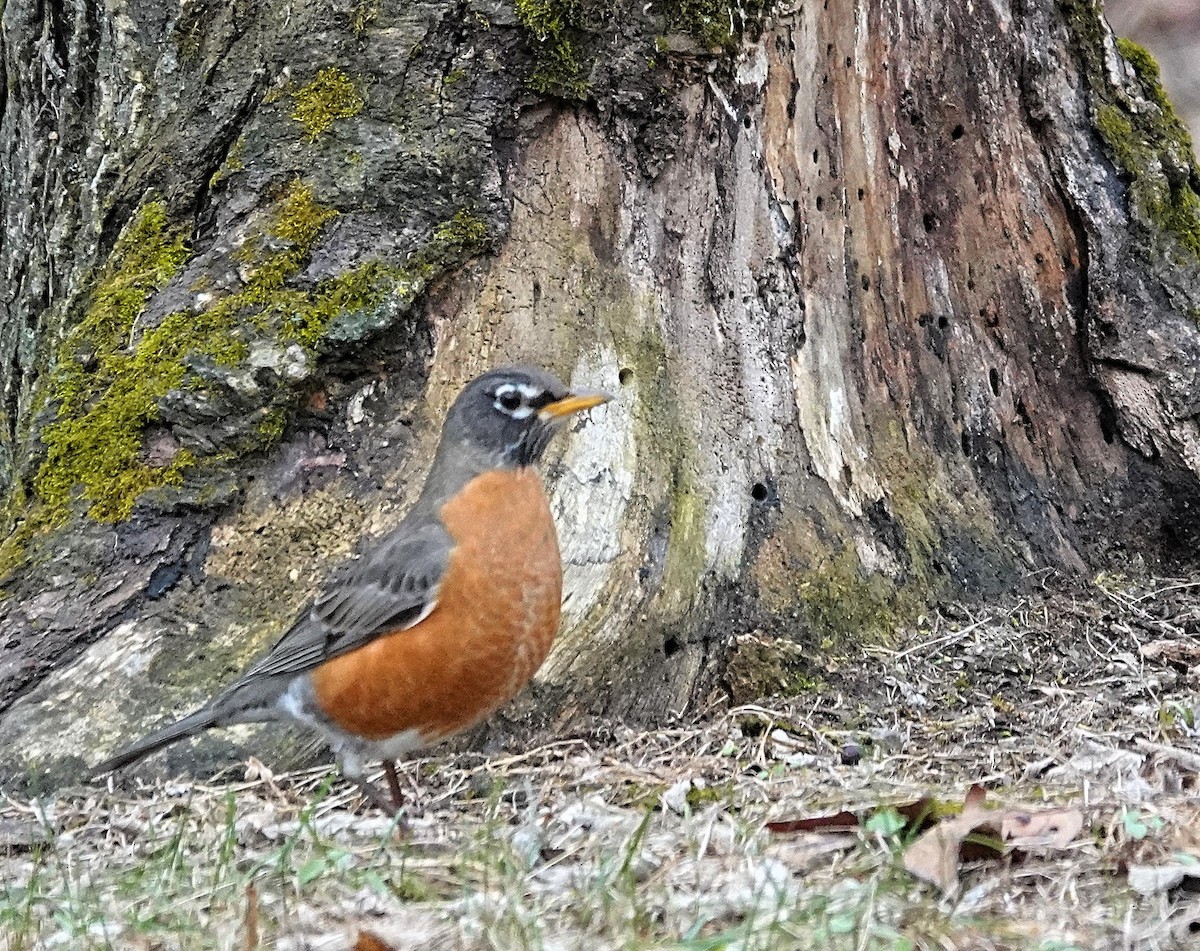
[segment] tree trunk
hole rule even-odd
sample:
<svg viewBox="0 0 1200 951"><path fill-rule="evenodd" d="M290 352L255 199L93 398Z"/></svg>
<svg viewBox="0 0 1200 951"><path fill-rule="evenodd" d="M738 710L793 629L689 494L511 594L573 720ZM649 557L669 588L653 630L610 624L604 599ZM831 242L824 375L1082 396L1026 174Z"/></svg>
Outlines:
<svg viewBox="0 0 1200 951"><path fill-rule="evenodd" d="M765 635L784 635L811 653L889 637L941 597L983 596L1132 559L1155 564L1193 551L1200 456L1200 175L1145 54L1113 40L1091 0L999 0L995 4L802 2L765 11L712 2L609 5L580 0L187 3L8 2L3 13L3 262L10 280L0 341L7 409L3 466L14 533L5 546L0 737L7 772L54 783L121 741L202 700L277 636L334 562L398 520L421 483L447 404L467 379L498 362L539 362L577 384L609 386L620 397L561 443L546 468L565 561L564 624L554 653L516 711L557 730L593 713L657 720L726 689L782 689L753 675ZM169 755L167 765L203 768L229 758L229 734ZM309 753L276 739L268 754L280 765Z"/></svg>

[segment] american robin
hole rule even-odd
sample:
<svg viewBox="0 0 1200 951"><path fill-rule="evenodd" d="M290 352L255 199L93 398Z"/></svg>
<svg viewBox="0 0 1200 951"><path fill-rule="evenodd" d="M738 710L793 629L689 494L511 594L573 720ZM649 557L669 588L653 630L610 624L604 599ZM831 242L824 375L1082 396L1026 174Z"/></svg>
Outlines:
<svg viewBox="0 0 1200 951"><path fill-rule="evenodd" d="M403 754L454 735L483 720L519 692L546 658L557 631L561 604L561 565L555 528L539 476L533 467L564 420L611 398L597 391L570 391L550 373L528 368L503 368L488 372L468 383L450 408L431 469L419 498L399 525L334 574L271 650L203 708L131 745L92 769L93 775L121 768L167 745L210 728L239 723L292 720L312 728L329 741L343 772L379 807L394 815L402 800L393 762ZM383 760L392 795L390 803L364 776L365 761Z"/></svg>

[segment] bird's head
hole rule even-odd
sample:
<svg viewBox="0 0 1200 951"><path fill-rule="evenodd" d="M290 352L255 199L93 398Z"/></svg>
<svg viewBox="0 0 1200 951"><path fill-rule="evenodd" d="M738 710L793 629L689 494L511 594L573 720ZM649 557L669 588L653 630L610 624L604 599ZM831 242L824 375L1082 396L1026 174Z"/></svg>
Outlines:
<svg viewBox="0 0 1200 951"><path fill-rule="evenodd" d="M538 369L525 367L507 367L491 370L468 383L453 404L447 417L443 434L443 443L451 439L505 467L525 466L537 463L554 434L576 413L601 404L612 398L609 394L593 390L571 390L550 373Z"/></svg>

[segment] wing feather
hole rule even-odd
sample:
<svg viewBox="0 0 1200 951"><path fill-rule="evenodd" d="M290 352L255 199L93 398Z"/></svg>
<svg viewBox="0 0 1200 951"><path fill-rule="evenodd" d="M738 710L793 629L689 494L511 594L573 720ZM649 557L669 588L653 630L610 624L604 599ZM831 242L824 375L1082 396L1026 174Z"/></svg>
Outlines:
<svg viewBox="0 0 1200 951"><path fill-rule="evenodd" d="M436 604L437 591L455 543L439 520L433 519L414 524L403 522L357 560L347 563L328 580L323 589L264 658L250 668L235 687L263 678L302 673L327 660L361 647L380 635L410 627L428 615Z"/></svg>

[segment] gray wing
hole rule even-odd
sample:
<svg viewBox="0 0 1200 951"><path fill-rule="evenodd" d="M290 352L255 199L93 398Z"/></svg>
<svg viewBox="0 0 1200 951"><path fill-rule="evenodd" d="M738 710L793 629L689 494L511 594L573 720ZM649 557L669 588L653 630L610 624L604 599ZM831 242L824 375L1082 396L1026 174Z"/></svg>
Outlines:
<svg viewBox="0 0 1200 951"><path fill-rule="evenodd" d="M232 689L263 678L296 674L312 669L324 661L360 647L382 634L414 625L433 609L454 542L440 522L432 520L414 524L402 523L359 559L347 564L328 581L323 590L265 657L251 667Z"/></svg>

